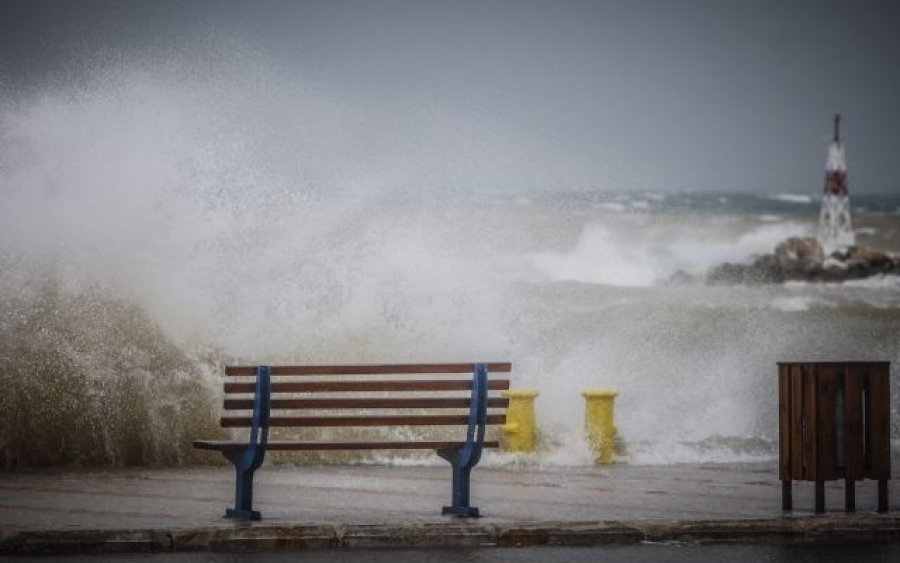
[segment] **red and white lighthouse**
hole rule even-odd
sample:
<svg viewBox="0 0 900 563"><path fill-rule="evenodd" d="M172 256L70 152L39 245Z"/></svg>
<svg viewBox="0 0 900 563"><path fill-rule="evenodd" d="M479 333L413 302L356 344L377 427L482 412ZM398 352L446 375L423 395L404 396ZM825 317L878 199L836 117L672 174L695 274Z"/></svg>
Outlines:
<svg viewBox="0 0 900 563"><path fill-rule="evenodd" d="M826 168L825 182L820 215L819 232L819 237L826 254L830 254L836 251L843 251L855 245L855 239L851 225L845 152L843 143L840 138L840 113L834 116L834 129L833 138L829 146Z"/></svg>

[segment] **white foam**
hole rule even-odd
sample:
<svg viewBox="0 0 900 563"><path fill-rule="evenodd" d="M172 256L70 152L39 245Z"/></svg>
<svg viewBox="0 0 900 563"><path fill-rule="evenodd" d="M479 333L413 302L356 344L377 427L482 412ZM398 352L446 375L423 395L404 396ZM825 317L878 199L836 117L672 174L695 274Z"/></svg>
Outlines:
<svg viewBox="0 0 900 563"><path fill-rule="evenodd" d="M535 263L538 268L549 274L552 279L563 281L577 281L615 286L642 287L650 286L657 280L658 274L656 267L647 254L650 248L624 248L625 242L599 224L594 224L585 229L576 247L569 253L562 254L552 253L539 254L535 256Z"/></svg>
<svg viewBox="0 0 900 563"><path fill-rule="evenodd" d="M893 291L900 290L900 276L893 274L879 274L867 278L850 280L839 282L814 283L802 281L789 281L784 283L782 287L800 291L809 289L810 287L821 288L855 288L871 290L884 290ZM826 260L826 267L831 263L829 261L847 268L846 263L832 259Z"/></svg>
<svg viewBox="0 0 900 563"><path fill-rule="evenodd" d="M724 262L743 262L758 254L770 253L780 241L790 237L806 234L809 227L789 222L781 222L761 225L732 239L712 237L701 230L669 229L665 227L650 227L639 232L626 234L606 227L601 223L591 223L584 228L578 241L572 251L540 253L534 256L533 262L537 269L554 280L601 284L622 287L648 287L667 280L678 271L701 275L711 268Z"/></svg>
<svg viewBox="0 0 900 563"><path fill-rule="evenodd" d="M605 202L598 205L598 207L602 209L607 211L620 212L626 210L626 205L622 203L616 202Z"/></svg>
<svg viewBox="0 0 900 563"><path fill-rule="evenodd" d="M795 296L793 297L780 297L772 300L771 305L775 308L783 311L792 312L796 312L807 311L812 304L816 302L813 298L806 296Z"/></svg>
<svg viewBox="0 0 900 563"><path fill-rule="evenodd" d="M808 236L811 232L810 226L792 222L784 222L776 224L767 224L742 234L737 238L734 254L739 255L749 256L772 252L779 242L791 237L800 236Z"/></svg>
<svg viewBox="0 0 900 563"><path fill-rule="evenodd" d="M813 200L812 196L804 194L783 193L772 196L772 199L779 201L788 203L803 204L810 204Z"/></svg>
<svg viewBox="0 0 900 563"><path fill-rule="evenodd" d="M882 274L868 278L855 280L849 280L841 283L844 287L877 290L888 290L893 291L900 290L900 276L896 275L891 275Z"/></svg>
<svg viewBox="0 0 900 563"><path fill-rule="evenodd" d="M777 458L773 452L761 447L753 451L743 451L739 448L720 447L708 448L701 445L674 441L672 442L648 442L636 444L630 448L631 452L627 457L627 462L637 465L665 465L685 463L697 463L698 459L703 459L703 463L751 463L769 461Z"/></svg>

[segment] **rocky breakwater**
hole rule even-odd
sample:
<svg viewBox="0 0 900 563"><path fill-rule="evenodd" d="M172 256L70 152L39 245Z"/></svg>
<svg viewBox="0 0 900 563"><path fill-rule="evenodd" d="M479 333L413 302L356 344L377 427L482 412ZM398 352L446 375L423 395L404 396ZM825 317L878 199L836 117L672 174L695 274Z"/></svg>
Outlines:
<svg viewBox="0 0 900 563"><path fill-rule="evenodd" d="M777 245L773 254L759 256L749 263L726 263L714 268L707 274L706 281L712 284L755 284L782 283L787 281L838 282L886 274L900 275L900 254L886 252L864 246L855 246L826 256L822 246L815 237L791 237Z"/></svg>

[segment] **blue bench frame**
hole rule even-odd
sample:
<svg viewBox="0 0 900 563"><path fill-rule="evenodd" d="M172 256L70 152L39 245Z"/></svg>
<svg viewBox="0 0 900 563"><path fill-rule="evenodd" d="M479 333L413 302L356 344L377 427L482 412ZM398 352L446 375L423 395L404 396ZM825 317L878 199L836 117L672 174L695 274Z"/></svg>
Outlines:
<svg viewBox="0 0 900 563"><path fill-rule="evenodd" d="M437 449L437 454L452 465L452 505L443 507L442 514L460 517L479 517L479 508L470 506L470 473L480 460L483 448L487 416L488 374L487 364L481 363L474 364L470 406L465 443L460 447ZM234 508L227 508L226 517L239 519L260 520L261 513L253 509L253 479L255 471L262 465L267 449L270 417L271 393L271 366L261 365L256 367L256 380L250 431L247 445L241 449L223 450L223 455L234 465L236 474Z"/></svg>

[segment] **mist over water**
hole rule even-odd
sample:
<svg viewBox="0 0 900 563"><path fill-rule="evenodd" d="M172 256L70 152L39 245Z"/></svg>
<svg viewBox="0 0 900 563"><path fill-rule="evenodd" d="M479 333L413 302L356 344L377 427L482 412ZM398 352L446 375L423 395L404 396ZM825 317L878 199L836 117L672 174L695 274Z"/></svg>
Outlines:
<svg viewBox="0 0 900 563"><path fill-rule="evenodd" d="M363 100L340 97L243 54L239 64L117 64L85 79L0 103L0 376L5 389L0 417L0 447L5 465L64 464L186 463L196 459L189 440L216 436L221 367L225 361L319 363L511 360L514 386L539 388L540 463L590 463L581 435L582 387L617 387L617 422L628 462L652 463L773 457L776 426L775 362L796 359L900 360L900 302L894 278L840 286L712 287L668 283L678 270L697 275L723 260L745 260L792 234L812 233L814 215L775 198L766 213L678 205L674 195L633 195L589 201L544 177L544 190L521 190L503 183L504 169L528 161L528 149L490 123L465 115L446 115L433 105L382 115ZM856 221L882 243L893 244L900 220L896 214L880 213ZM389 122L400 133L395 143L381 147L372 131Z"/></svg>

